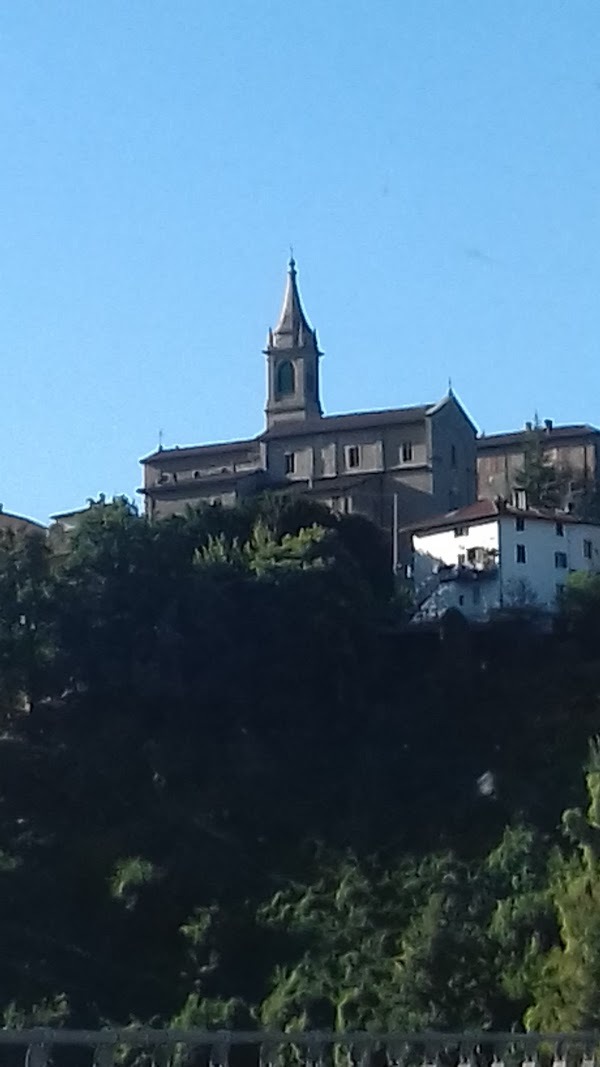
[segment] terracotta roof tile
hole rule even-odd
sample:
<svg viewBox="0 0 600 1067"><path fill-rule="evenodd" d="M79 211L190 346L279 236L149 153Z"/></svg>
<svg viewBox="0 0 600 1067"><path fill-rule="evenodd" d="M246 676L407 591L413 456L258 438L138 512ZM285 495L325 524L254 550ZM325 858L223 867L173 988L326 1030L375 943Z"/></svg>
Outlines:
<svg viewBox="0 0 600 1067"><path fill-rule="evenodd" d="M403 532L418 532L425 533L431 530L449 528L474 524L501 516L521 517L526 519L578 524L596 525L585 521L569 513L555 509L533 508L519 509L503 501L482 499L464 507L419 522L404 528Z"/></svg>

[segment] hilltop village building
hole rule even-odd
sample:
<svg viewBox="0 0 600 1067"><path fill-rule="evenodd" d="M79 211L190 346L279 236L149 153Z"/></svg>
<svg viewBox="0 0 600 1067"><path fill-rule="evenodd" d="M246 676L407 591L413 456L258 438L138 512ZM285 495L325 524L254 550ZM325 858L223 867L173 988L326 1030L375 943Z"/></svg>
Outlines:
<svg viewBox="0 0 600 1067"><path fill-rule="evenodd" d="M413 545L412 573L417 609L415 621L441 618L449 608L457 609L469 619L484 622L497 611L509 608L533 608L550 615L557 609L568 575L577 572L600 573L600 526L582 521L569 513L539 509L518 509L502 501L479 500L471 505L418 525L412 529Z"/></svg>
<svg viewBox="0 0 600 1067"><path fill-rule="evenodd" d="M323 414L320 383L320 350L317 334L308 321L300 299L295 262L291 258L281 313L275 329L269 330L266 347L267 378L266 425L262 432L250 439L180 448L162 448L142 460L144 475L143 493L148 515L159 518L183 512L188 505L211 504L232 505L266 489L305 494L342 513L361 513L386 529L469 504L476 499L476 428L452 392L437 402L385 410L336 415Z"/></svg>
<svg viewBox="0 0 600 1067"><path fill-rule="evenodd" d="M587 489L598 487L600 482L600 431L591 425L585 424L555 426L552 420L548 419L538 428L529 422L522 431L482 435L477 444L478 497L490 499L504 498L522 506L527 503L517 485L517 475L523 466L527 444L537 435L545 457L559 471L565 474L565 505L576 502L578 494Z"/></svg>
<svg viewBox="0 0 600 1067"><path fill-rule="evenodd" d="M46 531L46 527L34 520L8 512L0 505L0 533L9 532L19 535L35 533L45 535Z"/></svg>

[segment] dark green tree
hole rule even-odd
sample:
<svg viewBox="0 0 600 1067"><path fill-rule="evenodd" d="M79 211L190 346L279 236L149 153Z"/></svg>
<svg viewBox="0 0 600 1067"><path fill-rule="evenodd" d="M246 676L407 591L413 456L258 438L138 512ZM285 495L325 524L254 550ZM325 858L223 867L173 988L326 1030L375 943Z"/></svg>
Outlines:
<svg viewBox="0 0 600 1067"><path fill-rule="evenodd" d="M554 509L564 507L570 478L568 471L556 467L548 453L548 445L544 431L536 421L532 429L527 433L524 444L523 466L517 471L515 479L516 488L525 492L528 506Z"/></svg>

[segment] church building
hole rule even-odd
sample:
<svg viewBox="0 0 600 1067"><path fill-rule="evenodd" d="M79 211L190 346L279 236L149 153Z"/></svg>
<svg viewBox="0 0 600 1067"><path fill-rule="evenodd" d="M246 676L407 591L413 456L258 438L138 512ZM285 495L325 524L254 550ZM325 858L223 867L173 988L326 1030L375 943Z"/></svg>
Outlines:
<svg viewBox="0 0 600 1067"><path fill-rule="evenodd" d="M477 463L475 426L451 390L442 400L421 405L338 415L323 414L320 385L320 349L316 330L309 324L300 299L295 261L290 260L282 309L276 326L268 334L266 349L267 389L264 430L250 439L187 447L161 448L142 460L147 515L160 518L183 512L188 505L217 504L232 505L266 489L305 494L342 513L361 513L389 530L472 503L476 498Z"/></svg>

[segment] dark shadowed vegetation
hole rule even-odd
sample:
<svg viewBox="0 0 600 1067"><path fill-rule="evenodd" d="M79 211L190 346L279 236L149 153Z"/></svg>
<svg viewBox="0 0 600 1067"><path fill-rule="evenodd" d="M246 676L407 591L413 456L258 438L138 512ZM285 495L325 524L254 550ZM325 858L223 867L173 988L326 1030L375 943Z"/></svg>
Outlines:
<svg viewBox="0 0 600 1067"><path fill-rule="evenodd" d="M264 499L242 510L209 509L152 525L124 501L92 507L67 553L55 555L40 538L6 539L0 547L0 932L0 1004L12 1025L32 1020L90 1026L132 1021L205 1025L431 1028L587 1027L600 1025L600 761L592 740L600 730L600 589L595 578L568 588L557 632L543 636L516 619L476 633L450 617L439 635L408 632L389 577L389 547L376 529L353 517L335 518L305 503Z"/></svg>

